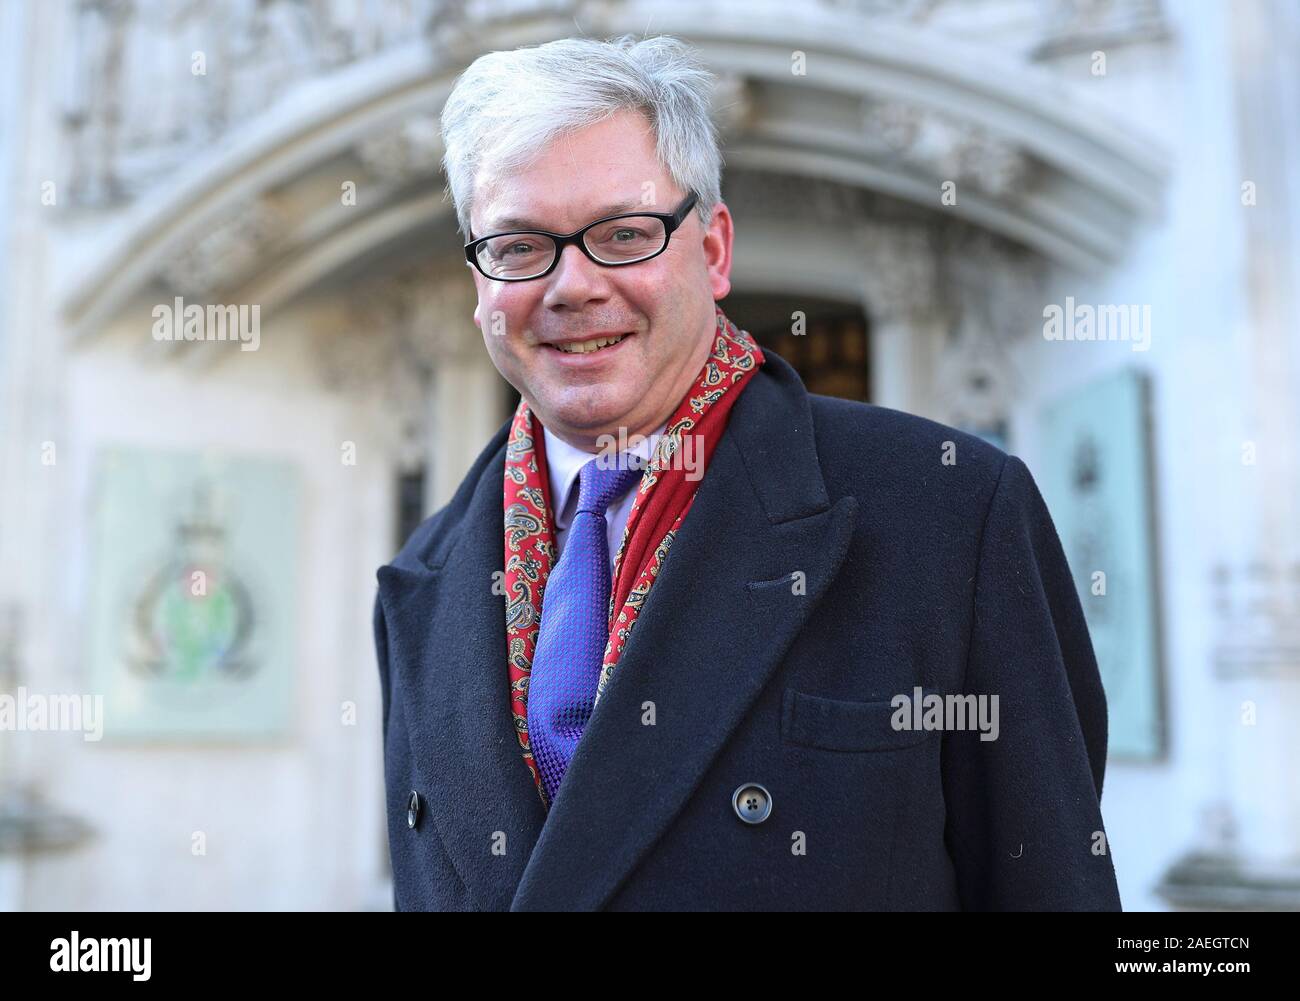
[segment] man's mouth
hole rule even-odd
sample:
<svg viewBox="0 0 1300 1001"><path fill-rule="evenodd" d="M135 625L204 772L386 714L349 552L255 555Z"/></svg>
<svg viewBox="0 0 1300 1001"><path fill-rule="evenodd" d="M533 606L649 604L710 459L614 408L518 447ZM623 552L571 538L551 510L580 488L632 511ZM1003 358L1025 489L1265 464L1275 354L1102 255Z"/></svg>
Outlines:
<svg viewBox="0 0 1300 1001"><path fill-rule="evenodd" d="M586 341L576 341L563 344L549 344L548 346L565 353L574 354L582 354L591 353L616 344L629 335L625 333L610 336L594 338Z"/></svg>

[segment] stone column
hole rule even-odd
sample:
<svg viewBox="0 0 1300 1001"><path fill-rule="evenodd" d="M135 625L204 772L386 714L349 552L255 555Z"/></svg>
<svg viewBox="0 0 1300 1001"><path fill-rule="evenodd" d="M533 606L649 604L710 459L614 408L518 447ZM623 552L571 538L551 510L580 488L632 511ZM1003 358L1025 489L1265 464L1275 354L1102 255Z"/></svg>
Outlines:
<svg viewBox="0 0 1300 1001"><path fill-rule="evenodd" d="M871 356L871 403L927 416L933 405L930 381L943 322L936 283L935 255L926 230L919 226L868 221L860 224L855 233L863 262L862 293L864 309L870 321L869 340Z"/></svg>
<svg viewBox="0 0 1300 1001"><path fill-rule="evenodd" d="M1165 874L1160 891L1174 906L1202 908L1300 909L1300 725L1300 489L1295 442L1300 423L1300 351L1295 333L1300 322L1300 264L1300 186L1294 154L1300 146L1294 95L1300 92L1300 69L1293 57L1300 48L1300 15L1289 5L1270 5L1247 0L1223 22L1231 27L1241 180L1253 184L1254 205L1243 202L1243 320L1246 376L1240 396L1246 427L1231 510L1223 510L1225 557L1214 573L1216 647L1213 668L1218 691L1217 712L1206 728L1221 742L1221 766L1214 779L1219 788L1203 805L1203 838Z"/></svg>
<svg viewBox="0 0 1300 1001"><path fill-rule="evenodd" d="M986 437L1011 450L1020 447L1011 439L1010 418L1014 403L1021 398L1023 376L1015 356L1015 345L1040 333L1045 261L1033 251L1016 247L988 232L961 228L948 232L939 258L939 285L948 305L943 331L937 342L939 352L929 384L933 390L931 416L942 422Z"/></svg>
<svg viewBox="0 0 1300 1001"><path fill-rule="evenodd" d="M25 52L61 51L70 12L64 5L0 5L0 113L11 125L0 148L0 185L11 194L5 219L0 222L0 459L0 586L0 690L15 697L17 713L26 711L18 689L43 697L81 688L80 663L67 627L75 611L69 593L67 568L76 555L69 551L67 525L60 520L74 465L67 422L66 381L69 347L52 288L58 262L51 230L70 200L67 186L55 183L56 203L42 202L43 185L56 179L49 166L66 159L58 137L56 77L44 60L25 58ZM47 734L2 732L0 758L0 911L29 909L33 860L38 853L71 850L93 833L48 777L57 767Z"/></svg>

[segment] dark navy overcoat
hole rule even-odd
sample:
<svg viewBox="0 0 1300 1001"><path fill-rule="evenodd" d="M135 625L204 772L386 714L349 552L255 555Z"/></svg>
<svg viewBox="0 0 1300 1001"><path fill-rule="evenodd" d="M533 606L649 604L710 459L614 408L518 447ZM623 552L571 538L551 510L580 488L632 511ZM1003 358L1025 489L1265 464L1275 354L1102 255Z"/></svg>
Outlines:
<svg viewBox="0 0 1300 1001"><path fill-rule="evenodd" d="M548 814L522 758L510 713L503 590L503 460L509 421L489 441L449 504L420 525L390 564L379 568L374 624L381 689L387 822L397 910L1119 909L1120 901L1100 810L1107 741L1106 705L1081 606L1048 511L1024 463L975 437L902 412L808 393L790 364L769 350L766 362L741 394L673 546ZM997 695L997 730L934 713L929 726L902 729L895 696L984 695L987 721Z"/></svg>

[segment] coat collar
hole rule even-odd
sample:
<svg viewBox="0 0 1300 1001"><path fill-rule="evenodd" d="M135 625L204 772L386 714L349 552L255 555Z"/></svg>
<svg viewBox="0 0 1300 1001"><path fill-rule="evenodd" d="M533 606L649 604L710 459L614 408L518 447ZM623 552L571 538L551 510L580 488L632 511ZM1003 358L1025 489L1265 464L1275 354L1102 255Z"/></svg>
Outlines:
<svg viewBox="0 0 1300 1001"><path fill-rule="evenodd" d="M459 538L443 560L406 559L380 568L378 575L392 670L399 677L414 759L429 802L429 815L469 892L483 909L548 910L596 909L605 905L683 807L811 614L845 558L856 518L856 502L851 496L830 504L817 457L808 395L793 369L774 352L765 351L766 361L737 401L692 505L547 816L520 753L509 707L505 659L505 603L498 584L503 561L502 508L503 433L475 488L459 525L446 527ZM783 584L768 585L802 570L806 594ZM642 725L646 703L654 703L657 725ZM504 835L504 854L492 852Z"/></svg>

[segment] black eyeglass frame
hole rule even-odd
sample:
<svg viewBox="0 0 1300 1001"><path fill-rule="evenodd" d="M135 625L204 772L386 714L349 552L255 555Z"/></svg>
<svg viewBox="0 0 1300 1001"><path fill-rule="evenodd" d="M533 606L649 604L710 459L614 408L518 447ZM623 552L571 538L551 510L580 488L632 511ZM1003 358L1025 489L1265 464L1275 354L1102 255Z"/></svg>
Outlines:
<svg viewBox="0 0 1300 1001"><path fill-rule="evenodd" d="M558 264L567 245L576 244L584 255L594 263L607 267L620 267L643 263L660 255L667 249L672 235L679 228L698 201L698 195L693 190L674 212L664 213L642 211L621 213L598 219L572 233L565 235L542 230L521 230L500 232L471 240L465 246L466 263L490 280L506 282L530 281L543 278L550 274ZM665 238L662 247L653 254L632 261L616 262L603 261L594 256L583 240L585 233L596 226L613 220L631 217L651 217L659 219L665 227ZM514 235L541 235L550 238L555 243L555 252L551 263L546 270L535 275L516 278L505 278L489 274L478 264L477 249L485 241Z"/></svg>

